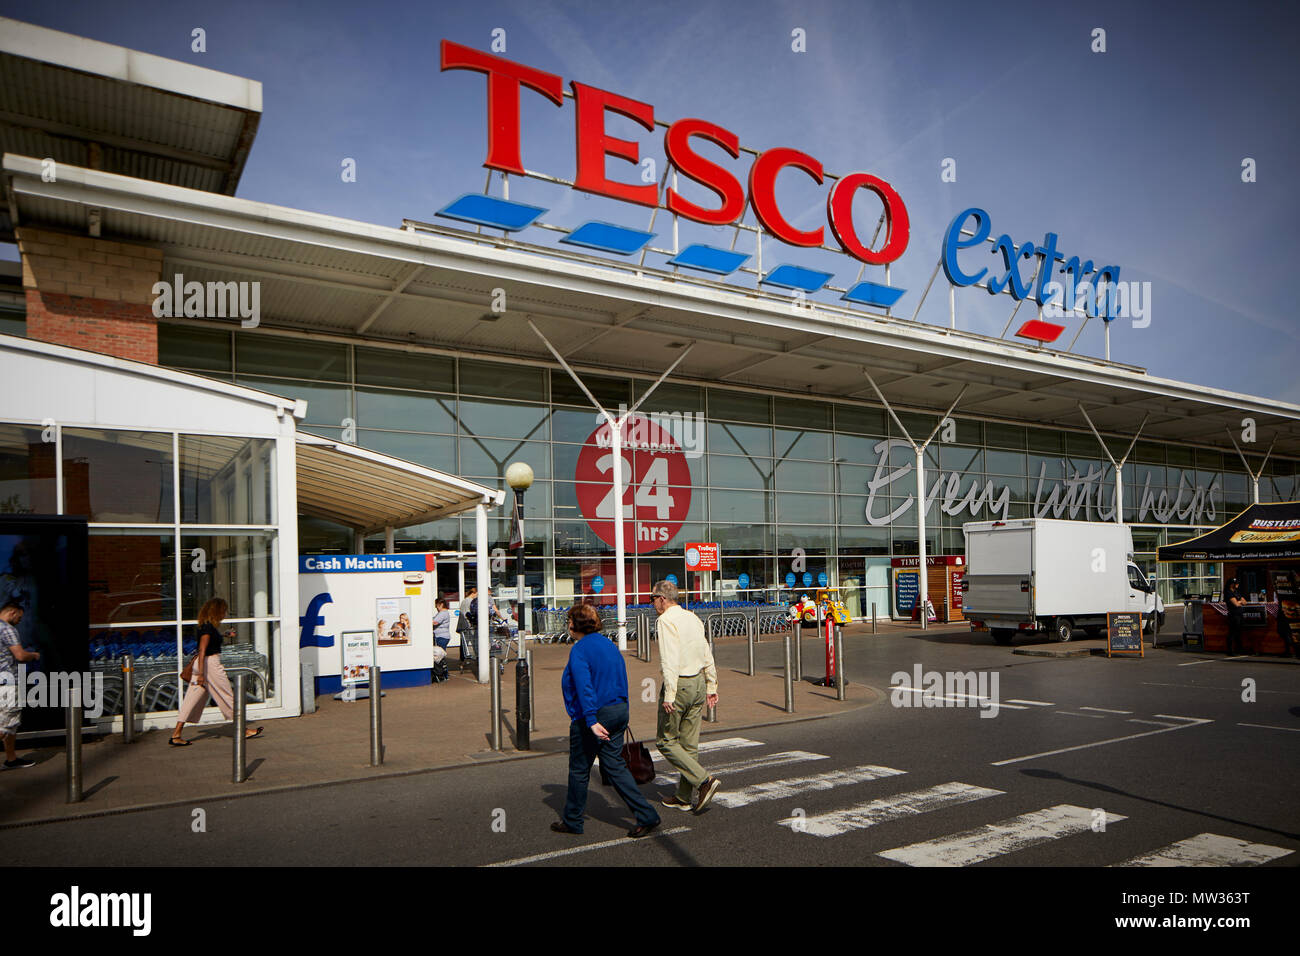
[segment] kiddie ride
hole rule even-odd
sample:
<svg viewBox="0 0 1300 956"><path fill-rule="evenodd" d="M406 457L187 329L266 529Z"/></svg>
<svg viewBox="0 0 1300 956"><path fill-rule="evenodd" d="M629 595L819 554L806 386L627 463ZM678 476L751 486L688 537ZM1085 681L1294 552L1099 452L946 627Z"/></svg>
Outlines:
<svg viewBox="0 0 1300 956"><path fill-rule="evenodd" d="M851 622L851 618L836 588L826 588L817 590L815 602L805 594L791 605L791 619L797 621L806 626L815 626L818 619L818 611L820 607L822 620L831 619L838 625L845 625Z"/></svg>

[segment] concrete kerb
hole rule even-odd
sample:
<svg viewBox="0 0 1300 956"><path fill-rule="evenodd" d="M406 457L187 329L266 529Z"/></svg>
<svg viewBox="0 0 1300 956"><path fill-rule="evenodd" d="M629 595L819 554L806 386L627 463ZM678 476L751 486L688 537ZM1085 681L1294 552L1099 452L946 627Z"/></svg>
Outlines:
<svg viewBox="0 0 1300 956"><path fill-rule="evenodd" d="M462 762L435 767L420 768L344 777L331 780L263 788L254 790L243 789L199 795L181 799L70 813L62 815L0 824L0 831L131 813L190 806L203 802L221 801L355 784L427 774L440 773L518 760L568 756L567 749L551 751L486 751ZM881 703L888 696L878 688L849 682L847 686L867 691L870 699L842 702L851 706L829 713L786 717L782 719L721 728L701 733L701 738L716 735L731 735L737 732L831 718ZM652 745L653 739L642 742Z"/></svg>

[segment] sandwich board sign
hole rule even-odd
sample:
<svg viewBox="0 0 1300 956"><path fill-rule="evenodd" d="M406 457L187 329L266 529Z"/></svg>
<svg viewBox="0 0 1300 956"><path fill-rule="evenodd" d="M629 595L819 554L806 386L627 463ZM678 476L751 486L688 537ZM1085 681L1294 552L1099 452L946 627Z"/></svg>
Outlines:
<svg viewBox="0 0 1300 956"><path fill-rule="evenodd" d="M1112 612L1107 614L1107 635L1108 639L1107 656L1134 654L1144 658L1144 648L1142 634L1142 612Z"/></svg>

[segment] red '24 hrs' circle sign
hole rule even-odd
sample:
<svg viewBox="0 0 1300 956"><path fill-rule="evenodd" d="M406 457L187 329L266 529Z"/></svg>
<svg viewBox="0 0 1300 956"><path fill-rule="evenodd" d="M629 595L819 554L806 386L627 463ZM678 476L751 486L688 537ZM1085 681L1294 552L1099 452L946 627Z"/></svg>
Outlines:
<svg viewBox="0 0 1300 956"><path fill-rule="evenodd" d="M650 553L665 545L678 533L688 513L691 496L690 471L683 450L671 433L645 416L633 414L623 426L623 492L619 496L613 487L613 453L609 424L600 425L588 438L579 455L575 472L579 510L593 532L606 544L613 546L616 501L621 501L625 552L636 554Z"/></svg>

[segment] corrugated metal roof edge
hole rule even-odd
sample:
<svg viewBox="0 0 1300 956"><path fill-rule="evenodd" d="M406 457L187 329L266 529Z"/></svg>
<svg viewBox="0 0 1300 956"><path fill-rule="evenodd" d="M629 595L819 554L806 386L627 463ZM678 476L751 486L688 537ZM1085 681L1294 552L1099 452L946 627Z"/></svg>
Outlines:
<svg viewBox="0 0 1300 956"><path fill-rule="evenodd" d="M83 189L127 194L148 201L172 203L192 211L184 220L195 224L194 210L247 220L250 233L266 236L268 224L277 223L287 228L317 233L311 240L316 246L384 257L384 251L358 248L373 242L393 249L395 260L412 262L411 253L432 253L453 256L466 261L568 274L568 278L603 283L612 295L618 289L656 296L660 306L669 298L682 299L680 307L715 313L727 305L716 291L677 286L666 290L612 271L607 273L587 266L580 271L561 261L545 260L520 252L478 248L451 240L391 227L74 167L61 168L59 183L41 183L40 159L4 154L3 169L13 177L32 182L31 193L82 202L70 193ZM890 328L889 338L832 322L816 323L804 316L800 321L751 301L740 303L747 313L770 313L786 325L815 326L827 334L856 333L869 339L882 338L882 344L927 351L933 355L950 356L964 347L978 354L958 356L978 361L1008 364L1021 370L1044 375L1075 373L1078 380L1109 387L1143 390L1170 398L1283 415L1300 421L1300 405L1156 377L1141 371L1107 367L1084 356L1068 361L1057 355L1052 363L1042 362L1001 340L986 342L966 337L955 343L944 330ZM232 224L209 222L209 227L231 229Z"/></svg>

